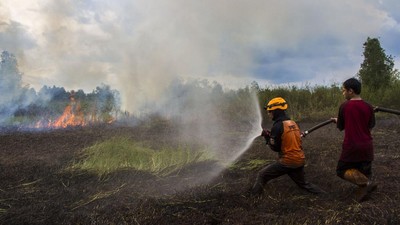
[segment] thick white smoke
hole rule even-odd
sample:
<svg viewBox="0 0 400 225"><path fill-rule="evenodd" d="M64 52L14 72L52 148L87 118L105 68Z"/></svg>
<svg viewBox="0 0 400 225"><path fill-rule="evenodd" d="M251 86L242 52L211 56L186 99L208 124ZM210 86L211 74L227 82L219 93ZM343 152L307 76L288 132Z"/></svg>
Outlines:
<svg viewBox="0 0 400 225"><path fill-rule="evenodd" d="M48 1L3 0L0 4L0 43L3 49L16 55L24 75L23 82L39 89L44 85L64 87L68 90L82 89L89 92L103 82L120 91L124 109L134 113L140 111L149 101L157 101L171 82L178 77L215 80L224 86L241 87L253 80L265 82L273 81L286 82L329 81L331 76L348 76L356 71L360 63L361 45L367 36L376 34L382 26L393 20L389 16L369 2L360 0L349 2L332 0L321 2L297 1L232 1L228 0L214 1L188 1L184 0L168 1L146 0L90 1ZM336 65L347 65L339 71L337 71ZM352 32L355 26L358 32ZM300 73L307 77L300 78Z"/></svg>

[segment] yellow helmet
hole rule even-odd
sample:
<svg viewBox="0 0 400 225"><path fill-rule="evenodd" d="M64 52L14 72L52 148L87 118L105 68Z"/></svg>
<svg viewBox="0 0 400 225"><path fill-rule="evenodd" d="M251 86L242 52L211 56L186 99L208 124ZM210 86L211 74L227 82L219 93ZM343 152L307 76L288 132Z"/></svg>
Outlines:
<svg viewBox="0 0 400 225"><path fill-rule="evenodd" d="M263 108L268 111L272 111L278 109L286 110L288 107L288 103L281 97L277 97L272 99L268 102L268 104Z"/></svg>

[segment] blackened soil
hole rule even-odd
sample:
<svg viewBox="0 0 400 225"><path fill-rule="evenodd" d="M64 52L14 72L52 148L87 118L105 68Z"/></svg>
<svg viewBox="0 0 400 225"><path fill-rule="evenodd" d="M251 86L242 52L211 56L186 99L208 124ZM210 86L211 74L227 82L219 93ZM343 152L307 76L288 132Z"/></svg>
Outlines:
<svg viewBox="0 0 400 225"><path fill-rule="evenodd" d="M373 165L374 179L379 186L377 190L369 195L366 201L358 203L352 199L353 185L342 180L335 175L336 162L339 156L343 133L339 132L332 124L317 130L302 140L307 157L306 176L308 180L326 190L326 194L318 195L310 194L299 188L286 176L275 179L266 185L264 194L260 197L247 196L246 192L251 186L258 171L264 165L252 166L255 160L263 160L267 163L276 158L276 154L268 149L262 139L256 139L251 146L235 163L207 182L198 182L198 177L209 177L212 172L221 168L214 161L189 166L178 173L165 177L159 177L143 172L131 170L118 171L101 178L87 171L78 171L68 169L72 162L79 157L82 149L114 136L123 135L150 142L163 143L175 141L173 129L164 127L156 132L150 128L139 127L103 126L41 131L17 131L3 130L0 134L0 223L9 225L16 224L182 224L400 224L400 194L399 190L400 178L400 121L395 119L390 121L379 121L373 132L375 147L375 160ZM315 124L299 124L305 130Z"/></svg>

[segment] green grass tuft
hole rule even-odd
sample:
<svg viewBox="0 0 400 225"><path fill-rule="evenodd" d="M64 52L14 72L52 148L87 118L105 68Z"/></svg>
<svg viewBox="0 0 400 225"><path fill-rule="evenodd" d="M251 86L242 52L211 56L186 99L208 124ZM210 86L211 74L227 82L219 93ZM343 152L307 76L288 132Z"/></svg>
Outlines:
<svg viewBox="0 0 400 225"><path fill-rule="evenodd" d="M254 159L246 162L239 163L235 163L230 166L230 169L248 170L253 170L258 169L275 160L268 160L258 159Z"/></svg>
<svg viewBox="0 0 400 225"><path fill-rule="evenodd" d="M128 138L122 137L116 137L94 145L83 150L84 156L79 162L74 162L71 168L75 169L92 171L98 175L103 176L115 171L122 169L133 169L142 171L146 171L159 176L165 176L178 171L187 165L203 161L211 160L211 155L204 151L193 150L187 147L180 147L176 149L171 148L167 148L159 150L155 150L145 146L143 143L133 141Z"/></svg>

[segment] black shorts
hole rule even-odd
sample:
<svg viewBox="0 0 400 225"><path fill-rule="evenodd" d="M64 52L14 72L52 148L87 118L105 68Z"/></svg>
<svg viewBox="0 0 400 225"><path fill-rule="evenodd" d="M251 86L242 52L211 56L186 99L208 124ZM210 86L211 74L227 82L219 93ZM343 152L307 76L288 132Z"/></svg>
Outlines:
<svg viewBox="0 0 400 225"><path fill-rule="evenodd" d="M372 173L372 163L371 161L355 162L348 162L338 161L337 167L336 170L337 176L343 178L345 171L349 169L356 169L358 170L369 178L371 177Z"/></svg>

